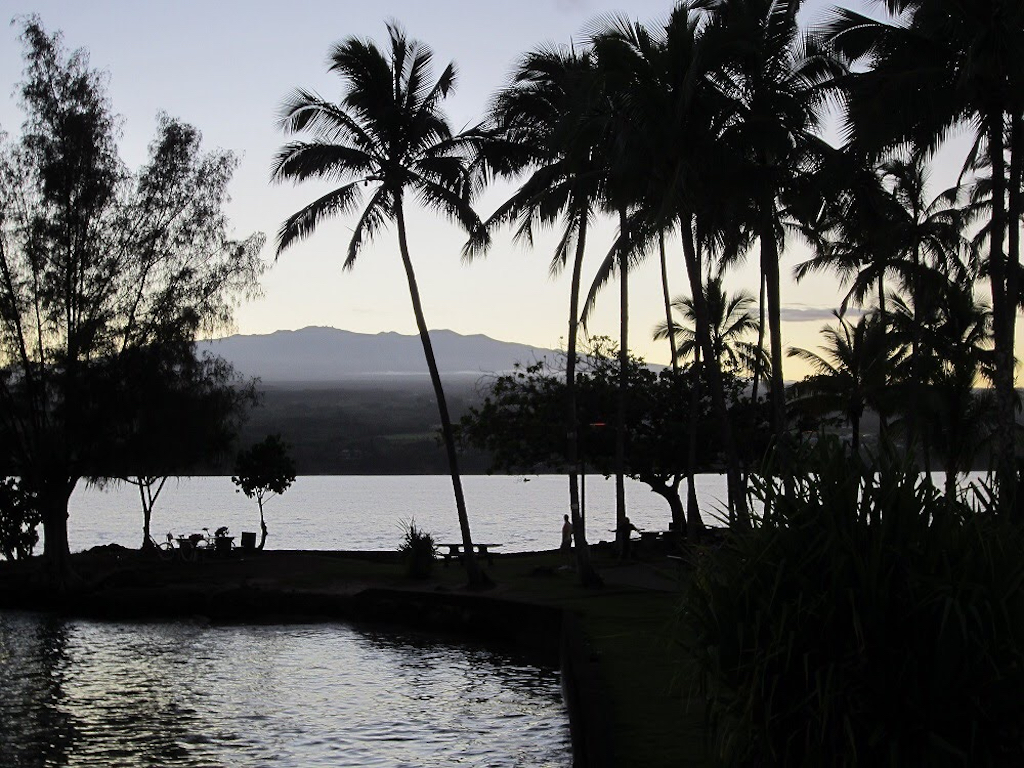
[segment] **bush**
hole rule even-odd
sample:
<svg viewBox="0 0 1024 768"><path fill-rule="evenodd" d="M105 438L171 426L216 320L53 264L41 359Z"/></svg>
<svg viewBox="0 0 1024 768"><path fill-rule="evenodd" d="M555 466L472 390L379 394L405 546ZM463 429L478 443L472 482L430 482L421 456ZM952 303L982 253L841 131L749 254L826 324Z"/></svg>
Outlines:
<svg viewBox="0 0 1024 768"><path fill-rule="evenodd" d="M23 488L14 478L0 478L0 553L6 560L24 559L30 557L39 539L38 526L41 521L41 516L35 505L34 496Z"/></svg>
<svg viewBox="0 0 1024 768"><path fill-rule="evenodd" d="M849 457L837 442L825 442L809 457L789 496L774 483L761 482L756 492L769 510L750 531L732 533L725 546L703 558L680 610L688 656L706 699L713 750L729 766L1024 766L1024 567L1022 531L995 515L975 514L941 496L915 472L901 466L864 466Z"/></svg>
<svg viewBox="0 0 1024 768"><path fill-rule="evenodd" d="M417 527L413 519L407 523L403 522L400 526L404 533L402 542L398 549L401 554L406 566L406 572L409 577L419 579L429 578L432 573L436 556L436 546L432 535L423 531Z"/></svg>

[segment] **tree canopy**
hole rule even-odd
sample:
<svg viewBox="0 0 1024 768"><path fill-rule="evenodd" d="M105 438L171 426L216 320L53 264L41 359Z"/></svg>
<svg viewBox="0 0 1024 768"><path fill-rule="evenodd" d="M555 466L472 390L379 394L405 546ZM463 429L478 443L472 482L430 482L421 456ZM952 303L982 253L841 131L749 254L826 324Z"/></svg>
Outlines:
<svg viewBox="0 0 1024 768"><path fill-rule="evenodd" d="M260 513L261 537L258 549L264 548L268 531L264 516L264 503L273 496L282 494L292 485L296 478L294 463L290 455L288 446L278 434L268 435L264 440L238 452L233 471L232 482L249 498L256 498Z"/></svg>
<svg viewBox="0 0 1024 768"><path fill-rule="evenodd" d="M197 128L160 114L146 164L131 171L119 156L117 118L108 99L103 75L91 67L85 51L66 52L59 34L48 34L36 16L21 21L26 68L18 93L25 118L19 135L4 139L0 147L0 421L7 474L16 474L33 494L42 515L46 552L61 575L67 565L67 501L79 478L110 472L109 458L132 440L155 407L170 406L165 397L147 398L147 389L125 399L126 383L142 378L162 383L173 370L174 382L163 389L168 394L187 381L193 392L235 385L231 376L216 374L217 364L196 363L194 345L196 334L226 327L238 299L254 294L263 265L259 255L264 236L231 237L224 208L235 159L229 151L204 152Z"/></svg>

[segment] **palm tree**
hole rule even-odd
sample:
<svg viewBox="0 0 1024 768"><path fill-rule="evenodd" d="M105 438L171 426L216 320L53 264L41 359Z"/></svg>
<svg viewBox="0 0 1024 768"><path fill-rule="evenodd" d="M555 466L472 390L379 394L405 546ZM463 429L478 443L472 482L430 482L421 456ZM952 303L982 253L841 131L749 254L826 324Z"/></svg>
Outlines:
<svg viewBox="0 0 1024 768"><path fill-rule="evenodd" d="M861 421L866 406L880 411L880 403L890 389L895 371L902 356L902 348L894 343L882 317L865 314L853 324L836 311L838 325L822 327L824 340L820 353L797 347L790 348L786 354L808 363L816 373L791 386L794 397L792 408L819 414L837 412L844 415L851 427L851 451L853 456L860 455Z"/></svg>
<svg viewBox="0 0 1024 768"><path fill-rule="evenodd" d="M863 152L880 154L908 143L932 153L958 124L975 129L977 140L972 154L984 154L991 173L991 205L988 226L989 252L987 262L993 317L994 381L999 412L997 470L1000 492L1008 512L1017 509L1017 476L1015 434L1014 347L1016 313L1019 300L1019 223L1022 210L1021 175L1024 169L1024 68L1018 52L1024 48L1024 4L1012 0L972 3L941 0L925 3L914 0L887 0L890 19L872 19L849 10L836 11L826 28L826 40L849 60L865 64L845 79L848 111L847 135Z"/></svg>
<svg viewBox="0 0 1024 768"><path fill-rule="evenodd" d="M955 493L957 477L970 469L974 459L985 444L993 426L993 402L989 393L975 391L982 379L990 379L992 371L991 328L991 311L985 303L976 300L971 289L951 282L928 297L923 306L910 306L905 301L897 300L891 317L896 334L915 343L917 359L912 369L917 382L912 399L921 403L909 412L920 419L920 424L929 439L934 438L945 461L945 492L951 499Z"/></svg>
<svg viewBox="0 0 1024 768"><path fill-rule="evenodd" d="M339 103L328 102L313 92L298 88L282 106L281 125L286 134L307 134L311 138L286 144L273 161L273 180L298 182L315 179L344 182L286 219L277 235L277 255L314 232L323 218L360 212L348 247L344 268L351 270L362 247L389 222L394 222L415 317L437 401L452 480L470 584L476 586L488 582L475 557L449 413L423 311L408 244L404 200L408 192L472 232L479 232L482 226L468 199L471 188L466 159L474 144L474 134L453 134L440 105L456 84L455 63L449 63L435 82L432 78L432 51L422 43L408 38L396 22L388 22L389 50L383 51L373 42L351 36L332 47L329 70L338 74L347 86ZM360 209L363 194L368 188L370 200Z"/></svg>
<svg viewBox="0 0 1024 768"><path fill-rule="evenodd" d="M470 257L483 253L489 242L488 233L498 226L516 222L515 239L533 245L535 226L549 226L561 222L563 230L551 260L550 273L556 275L572 260L566 359L566 423L569 500L578 569L583 585L598 586L602 581L590 562L584 519L580 516L580 496L577 470L579 463L579 421L576 379L580 283L590 223L601 195L603 176L593 145L591 124L584 117L590 110L596 92L593 56L568 48L542 48L526 54L516 67L510 85L498 92L491 105L492 138L482 146L481 165L505 176L514 176L528 170L530 174L515 193L491 215L480 232L467 243L465 254Z"/></svg>
<svg viewBox="0 0 1024 768"><path fill-rule="evenodd" d="M811 241L814 247L814 257L796 266L794 274L798 281L813 272L832 271L850 288L842 303L841 312L849 305L863 306L871 293L875 295L881 313L886 314L886 278L895 277L903 289L912 292L929 278L921 272L925 267L952 275L959 283L968 280L967 266L959 259L967 243L962 233L965 222L963 212L958 206L959 188L947 190L929 200L927 195L928 169L923 154L916 152L871 164L848 148L835 154L835 161L821 169L832 177L827 188L820 191L827 198L821 214L812 225Z"/></svg>
<svg viewBox="0 0 1024 768"><path fill-rule="evenodd" d="M744 182L735 186L736 193L744 198L749 212L747 221L760 242L760 265L765 282L771 365L770 390L774 432L782 470L786 471L786 414L782 359L780 263L784 239L782 200L806 170L810 159L815 159L821 142L817 135L824 114L822 108L827 92L818 86L824 73L834 69L831 60L809 45L814 42L804 38L795 20L801 0L732 0L728 2L707 2L713 18L701 40L713 62L710 78L729 103L729 116L722 132L722 140L743 167Z"/></svg>
<svg viewBox="0 0 1024 768"><path fill-rule="evenodd" d="M710 348L715 367L720 368L722 361L731 374L743 368L757 368L760 349L741 339L758 326L749 309L754 300L744 291L729 297L723 287L724 274L720 271L718 275L707 282L702 305L709 316ZM693 358L694 383L691 395L691 414L696 413L701 393L701 378L699 374L702 360L702 346L697 329L697 303L690 296L680 296L671 303L681 314L686 324L667 323L658 325L654 330L654 339L663 339L672 334L676 340L673 349L678 348L678 356L682 360ZM688 496L687 515L690 531L696 533L703 527L700 519L693 468L696 464L697 421L692 417L689 422Z"/></svg>
<svg viewBox="0 0 1024 768"><path fill-rule="evenodd" d="M960 257L970 251L962 233L966 219L958 203L960 190L954 187L928 199L928 167L921 152L896 156L872 165L849 148L834 155L838 162L828 165L822 172L836 171L822 215L815 224L815 257L798 265L794 272L798 281L813 271L831 270L850 286L839 310L843 313L850 303L862 307L870 294L876 294L879 314L888 315L886 278L896 278L898 286L910 295L912 308L925 306L924 295L943 291L950 279L961 285L972 283L972 267ZM913 372L918 360L918 340L911 338L908 381L912 387L924 377ZM923 417L909 415L911 445ZM880 414L880 433L886 432L885 413ZM924 403L920 397L910 397L909 403Z"/></svg>
<svg viewBox="0 0 1024 768"><path fill-rule="evenodd" d="M720 272L708 280L705 289L705 304L708 308L713 355L731 372L736 373L745 370L753 370L757 365L757 346L744 338L757 330L757 321L751 312L755 299L744 290L730 295L723 287L724 274ZM675 335L679 354L682 359L697 356L698 342L695 327L695 311L693 297L679 296L671 303L689 325L673 324L672 330ZM654 331L654 339L665 339L669 332L667 324L659 324Z"/></svg>
<svg viewBox="0 0 1024 768"><path fill-rule="evenodd" d="M629 21L613 19L613 30L597 29L588 36L588 62L593 66L582 88L583 98L576 98L562 120L570 129L561 133L559 151L570 157L584 159L585 179L595 194L589 199L595 206L618 217L619 231L606 263L605 273L618 272L620 287L619 392L616 413L616 527L619 537L626 535L625 480L626 452L626 407L628 384L628 277L630 261L635 254L630 212L635 200L635 180L630 153L637 134L622 101L629 75L618 66L613 45L609 45L618 25L631 26Z"/></svg>
<svg viewBox="0 0 1024 768"><path fill-rule="evenodd" d="M708 84L707 73L698 43L701 15L698 3L677 5L666 26L656 31L619 19L598 35L607 70L613 72L617 95L617 109L624 128L616 134L616 145L629 182L632 212L628 229L635 259L642 258L648 242L679 225L688 280L695 298L696 332L704 353L703 358L725 446L730 509L741 521L746 519L746 499L718 363L711 351L711 342L703 299L702 248L714 243L727 252L739 252L712 213L729 209L709 192L726 185L721 180L726 163L717 141L719 117L724 100ZM587 302L589 307L597 289L618 267L618 251L610 253L599 273Z"/></svg>

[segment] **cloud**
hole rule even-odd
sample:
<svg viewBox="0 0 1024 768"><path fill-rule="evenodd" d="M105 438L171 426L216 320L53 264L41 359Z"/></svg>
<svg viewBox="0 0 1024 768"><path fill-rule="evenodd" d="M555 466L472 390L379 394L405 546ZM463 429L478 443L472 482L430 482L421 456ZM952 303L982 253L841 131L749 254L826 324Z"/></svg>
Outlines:
<svg viewBox="0 0 1024 768"><path fill-rule="evenodd" d="M573 15L592 10L593 3L588 0L554 0L554 6L557 11L561 13Z"/></svg>
<svg viewBox="0 0 1024 768"><path fill-rule="evenodd" d="M810 307L799 305L793 305L787 307L783 307L781 313L781 319L786 322L816 322L834 320L834 308L828 307ZM851 307L847 309L845 317L850 320L855 320L864 314L864 310Z"/></svg>

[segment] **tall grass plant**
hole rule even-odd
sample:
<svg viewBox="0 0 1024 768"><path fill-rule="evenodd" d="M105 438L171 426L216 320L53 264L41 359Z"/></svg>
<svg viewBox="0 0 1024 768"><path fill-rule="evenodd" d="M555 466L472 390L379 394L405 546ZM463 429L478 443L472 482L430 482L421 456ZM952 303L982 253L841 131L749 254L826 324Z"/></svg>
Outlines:
<svg viewBox="0 0 1024 768"><path fill-rule="evenodd" d="M1022 766L1024 755L1024 535L1002 515L975 513L939 494L910 467L890 462L861 463L835 441L824 441L804 457L803 472L790 483L758 480L754 490L767 511L751 530L733 532L722 547L699 559L695 576L680 608L690 671L706 701L711 748L724 766Z"/></svg>

